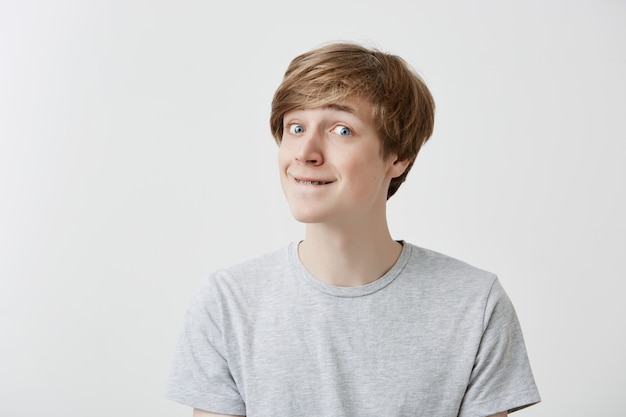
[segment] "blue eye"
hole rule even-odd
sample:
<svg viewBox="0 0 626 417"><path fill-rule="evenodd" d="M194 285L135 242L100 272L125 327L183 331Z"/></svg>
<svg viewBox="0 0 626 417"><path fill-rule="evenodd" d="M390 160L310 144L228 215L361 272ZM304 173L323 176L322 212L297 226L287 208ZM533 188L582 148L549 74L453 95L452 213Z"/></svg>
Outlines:
<svg viewBox="0 0 626 417"><path fill-rule="evenodd" d="M289 132L292 134L299 134L304 133L305 130L303 126L298 124L293 124L289 126Z"/></svg>
<svg viewBox="0 0 626 417"><path fill-rule="evenodd" d="M352 130L349 128L345 126L338 126L333 129L334 133L335 133L341 136L348 136L352 135Z"/></svg>

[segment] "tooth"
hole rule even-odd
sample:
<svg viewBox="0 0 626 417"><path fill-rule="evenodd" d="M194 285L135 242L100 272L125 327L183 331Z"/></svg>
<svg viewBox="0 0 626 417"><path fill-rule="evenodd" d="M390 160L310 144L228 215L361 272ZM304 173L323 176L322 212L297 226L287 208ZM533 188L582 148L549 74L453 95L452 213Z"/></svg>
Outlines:
<svg viewBox="0 0 626 417"><path fill-rule="evenodd" d="M297 180L300 184L307 185L323 185L327 183L323 181L311 181Z"/></svg>

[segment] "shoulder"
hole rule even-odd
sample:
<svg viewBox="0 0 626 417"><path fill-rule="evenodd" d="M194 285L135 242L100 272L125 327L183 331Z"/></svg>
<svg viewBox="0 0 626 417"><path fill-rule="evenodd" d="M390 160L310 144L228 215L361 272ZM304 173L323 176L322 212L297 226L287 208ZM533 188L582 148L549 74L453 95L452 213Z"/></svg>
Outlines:
<svg viewBox="0 0 626 417"><path fill-rule="evenodd" d="M496 274L477 267L463 261L436 251L420 247L409 243L405 243L411 251L411 255L405 268L409 273L415 274L420 276L426 280L441 285L449 284L454 286L491 287L497 280Z"/></svg>
<svg viewBox="0 0 626 417"><path fill-rule="evenodd" d="M289 250L293 244L261 255L247 260L229 267L217 270L208 275L208 281L212 281L218 284L244 282L248 283L272 278L287 272L291 269L291 264L289 256Z"/></svg>
<svg viewBox="0 0 626 417"><path fill-rule="evenodd" d="M409 244L410 256L398 280L400 291L407 294L411 300L417 300L425 309L447 316L457 316L461 319L468 320L472 317L478 322L482 322L486 307L493 296L494 286L499 288L498 277L493 273L482 269L450 256L428 249Z"/></svg>
<svg viewBox="0 0 626 417"><path fill-rule="evenodd" d="M290 264L289 257L289 250L297 243L292 243L288 245L275 250L247 260L216 272L224 274L229 274L235 276L247 275L251 272L257 272L272 271L278 268L282 268Z"/></svg>
<svg viewBox="0 0 626 417"><path fill-rule="evenodd" d="M518 326L516 314L512 303L496 274L479 268L457 259L428 249L412 246L412 255L407 267L415 275L421 276L420 284L441 303L446 305L448 309L463 311L465 315L468 308L474 310L477 318L481 318L483 330L489 325L497 327Z"/></svg>
<svg viewBox="0 0 626 417"><path fill-rule="evenodd" d="M293 244L284 247L224 268L210 272L200 285L197 291L197 295L204 299L240 298L252 294L258 294L269 290L273 287L279 286L290 274L292 267L289 255L290 248Z"/></svg>

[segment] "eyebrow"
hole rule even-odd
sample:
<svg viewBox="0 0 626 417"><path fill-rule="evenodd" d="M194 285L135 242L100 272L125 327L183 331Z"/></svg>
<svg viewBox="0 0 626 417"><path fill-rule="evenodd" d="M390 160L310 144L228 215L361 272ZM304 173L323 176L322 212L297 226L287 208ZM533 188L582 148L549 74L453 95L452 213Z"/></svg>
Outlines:
<svg viewBox="0 0 626 417"><path fill-rule="evenodd" d="M346 112L348 113L355 114L355 110L351 107L335 103L334 104L330 104L324 107L324 108L333 110Z"/></svg>

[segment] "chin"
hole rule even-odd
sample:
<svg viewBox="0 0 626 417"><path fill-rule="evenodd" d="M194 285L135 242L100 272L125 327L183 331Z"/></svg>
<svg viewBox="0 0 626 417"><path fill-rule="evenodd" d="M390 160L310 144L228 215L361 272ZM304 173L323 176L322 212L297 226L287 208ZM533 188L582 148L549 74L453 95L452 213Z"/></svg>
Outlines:
<svg viewBox="0 0 626 417"><path fill-rule="evenodd" d="M322 222L322 216L317 216L313 214L309 213L297 213L292 211L292 215L296 221L300 222L305 224L318 223Z"/></svg>
<svg viewBox="0 0 626 417"><path fill-rule="evenodd" d="M304 208L291 208L291 213L295 220L299 222L307 224L314 223L319 223L323 222L326 218L323 213L317 210L312 210Z"/></svg>

